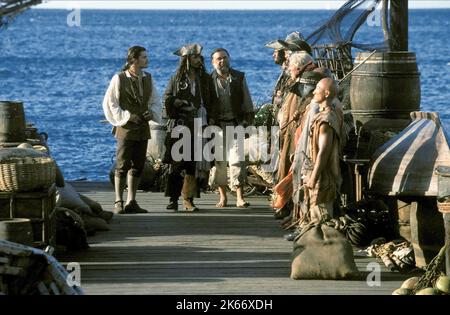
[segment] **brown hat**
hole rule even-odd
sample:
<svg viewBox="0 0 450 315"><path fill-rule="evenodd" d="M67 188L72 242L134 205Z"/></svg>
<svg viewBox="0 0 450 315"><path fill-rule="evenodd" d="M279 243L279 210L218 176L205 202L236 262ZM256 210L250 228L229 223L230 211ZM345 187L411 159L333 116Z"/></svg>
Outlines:
<svg viewBox="0 0 450 315"><path fill-rule="evenodd" d="M305 51L309 54L311 55L312 54L312 50L311 46L307 43L303 36L298 32L293 32L288 35L284 41L283 40L279 40L280 44L282 45L284 49L292 51Z"/></svg>
<svg viewBox="0 0 450 315"><path fill-rule="evenodd" d="M188 44L179 48L178 50L173 53L174 54L181 57L182 56L194 55L201 54L203 47L199 44L196 43L192 44Z"/></svg>

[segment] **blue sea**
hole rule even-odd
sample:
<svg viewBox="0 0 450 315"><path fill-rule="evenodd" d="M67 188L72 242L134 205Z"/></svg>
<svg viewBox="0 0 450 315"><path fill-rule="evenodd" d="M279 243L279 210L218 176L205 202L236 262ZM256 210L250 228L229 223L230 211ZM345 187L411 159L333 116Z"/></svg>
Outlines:
<svg viewBox="0 0 450 315"><path fill-rule="evenodd" d="M169 78L176 68L178 59L171 53L184 43L197 42L202 43L209 66L209 53L213 48L221 46L227 48L231 55L232 66L246 73L253 100L257 105L267 102L280 69L272 61L272 50L265 48L263 44L278 38L283 38L290 32L298 30L307 35L333 14L333 11L118 11L81 10L81 26L68 27L67 18L70 11L60 10L29 10L16 18L6 29L0 30L0 100L23 100L27 121L49 134L48 142L53 156L61 167L66 179L107 180L116 145L109 125L100 123L104 118L102 110L103 96L111 78L123 65L128 47L138 44L148 48L150 60L149 71L153 74L158 90L162 94ZM410 10L409 23L409 40L410 50L416 52L421 73L422 94L421 109L425 111L438 111L446 131L450 131L450 42L448 38L450 19L450 10ZM370 39L370 32L361 32L361 41Z"/></svg>

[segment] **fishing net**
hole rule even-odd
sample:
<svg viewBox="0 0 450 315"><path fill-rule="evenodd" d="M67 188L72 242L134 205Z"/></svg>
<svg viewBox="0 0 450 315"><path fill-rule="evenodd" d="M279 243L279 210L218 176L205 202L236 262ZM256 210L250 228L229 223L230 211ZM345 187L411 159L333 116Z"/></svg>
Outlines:
<svg viewBox="0 0 450 315"><path fill-rule="evenodd" d="M353 68L353 56L356 52L361 50L378 51L389 51L388 7L389 3L388 0L348 0L345 4L334 13L328 20L321 22L319 27L308 36L306 40L313 48L313 55L318 66L330 69L335 79L340 81L344 79ZM344 109L350 108L350 98L349 94L350 84L350 80L340 82L340 93L339 98Z"/></svg>
<svg viewBox="0 0 450 315"><path fill-rule="evenodd" d="M348 45L353 48L364 50L375 50L383 51L388 50L389 46L387 38L387 16L385 8L387 1L379 0L348 0L342 7L335 12L331 18L326 21L317 29L310 34L306 39L309 44L314 46L327 44L342 45Z"/></svg>

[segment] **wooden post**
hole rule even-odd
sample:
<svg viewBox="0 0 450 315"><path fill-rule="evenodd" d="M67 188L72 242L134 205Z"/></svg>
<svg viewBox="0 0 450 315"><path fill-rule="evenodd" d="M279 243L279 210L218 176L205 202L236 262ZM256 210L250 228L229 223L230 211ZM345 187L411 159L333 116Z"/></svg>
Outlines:
<svg viewBox="0 0 450 315"><path fill-rule="evenodd" d="M390 11L390 34L389 38L390 42L390 51L408 51L408 0L391 0L390 3L391 4Z"/></svg>
<svg viewBox="0 0 450 315"><path fill-rule="evenodd" d="M417 267L422 268L426 266L427 264L423 250L420 245L419 236L419 224L417 216L418 216L419 204L417 201L411 203L410 210L410 215L411 237L411 242L413 246L414 250L416 265Z"/></svg>
<svg viewBox="0 0 450 315"><path fill-rule="evenodd" d="M450 213L447 213L443 214L443 215L445 231L445 240L446 244L448 244L446 251L445 266L446 264L446 272L447 276L450 276Z"/></svg>
<svg viewBox="0 0 450 315"><path fill-rule="evenodd" d="M442 215L443 220L444 224L445 238L445 242L447 245L445 262L446 268L446 274L450 277L450 166L438 166L435 171L435 173L438 177L438 208Z"/></svg>
<svg viewBox="0 0 450 315"><path fill-rule="evenodd" d="M438 210L436 199L429 197L425 197L421 198L418 198L411 203L410 212L411 242L413 246L415 255L416 267L422 268L431 262L431 261L438 253L445 241L444 233L445 234L444 224L442 215Z"/></svg>
<svg viewBox="0 0 450 315"><path fill-rule="evenodd" d="M381 21L382 23L382 27L384 38L385 41L389 41L389 34L388 19L389 21L388 15L389 9L388 11L389 4L389 0L383 0L382 2L382 6L381 11L382 17Z"/></svg>

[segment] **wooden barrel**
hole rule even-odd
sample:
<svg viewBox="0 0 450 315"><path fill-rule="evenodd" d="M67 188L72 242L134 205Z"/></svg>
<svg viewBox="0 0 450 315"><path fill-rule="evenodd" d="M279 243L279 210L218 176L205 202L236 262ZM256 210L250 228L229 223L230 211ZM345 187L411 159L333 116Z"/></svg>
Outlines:
<svg viewBox="0 0 450 315"><path fill-rule="evenodd" d="M22 102L4 101L0 101L0 143L5 143L12 142L10 143L22 142L26 140L25 131L25 118L23 106Z"/></svg>
<svg viewBox="0 0 450 315"><path fill-rule="evenodd" d="M356 124L360 123L363 124L375 118L402 119L410 119L409 113L420 109L420 74L418 70L415 53L409 52L377 52L366 61L352 74L350 88L350 95L352 114ZM359 65L361 61L367 58L370 53L363 52L358 54L355 60L355 67Z"/></svg>
<svg viewBox="0 0 450 315"><path fill-rule="evenodd" d="M32 225L30 219L20 218L15 218L13 219L0 219L0 238L11 242L18 243L29 246L33 245L33 234Z"/></svg>

